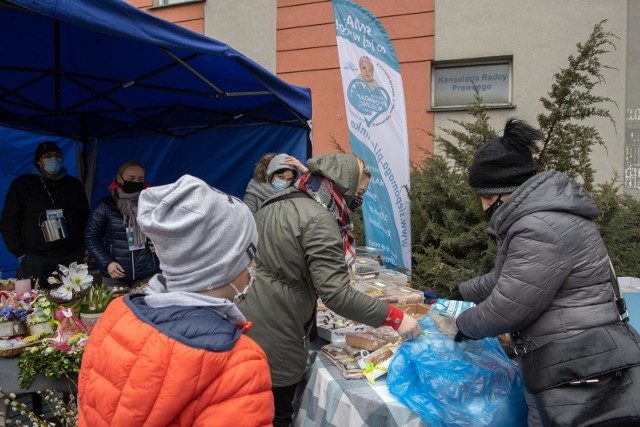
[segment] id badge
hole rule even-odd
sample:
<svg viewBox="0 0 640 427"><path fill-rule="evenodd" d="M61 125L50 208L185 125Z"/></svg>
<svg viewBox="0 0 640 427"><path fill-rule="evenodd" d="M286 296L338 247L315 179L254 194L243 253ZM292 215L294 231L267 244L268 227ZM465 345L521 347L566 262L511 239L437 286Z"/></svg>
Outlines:
<svg viewBox="0 0 640 427"><path fill-rule="evenodd" d="M133 228L131 227L126 227L126 231L128 247L130 251L140 250L145 248L145 244L144 242L138 245L134 245L134 235Z"/></svg>
<svg viewBox="0 0 640 427"><path fill-rule="evenodd" d="M46 215L48 220L53 220L57 219L64 218L63 211L62 209L52 209L50 210L46 210Z"/></svg>

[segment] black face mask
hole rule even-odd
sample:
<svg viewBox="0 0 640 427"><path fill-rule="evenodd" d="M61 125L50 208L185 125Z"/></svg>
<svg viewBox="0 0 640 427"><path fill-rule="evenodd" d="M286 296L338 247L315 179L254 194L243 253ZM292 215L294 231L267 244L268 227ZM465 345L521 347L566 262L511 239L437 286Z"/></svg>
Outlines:
<svg viewBox="0 0 640 427"><path fill-rule="evenodd" d="M350 204L349 207L350 210L353 211L361 206L363 202L363 197L359 196L356 195Z"/></svg>
<svg viewBox="0 0 640 427"><path fill-rule="evenodd" d="M134 193L142 191L144 188L144 182L136 182L124 180L121 186L123 191L126 193Z"/></svg>
<svg viewBox="0 0 640 427"><path fill-rule="evenodd" d="M490 220L491 218L498 208L504 204L504 201L500 200L501 195L500 197L493 202L490 207L485 210L485 212L487 215Z"/></svg>

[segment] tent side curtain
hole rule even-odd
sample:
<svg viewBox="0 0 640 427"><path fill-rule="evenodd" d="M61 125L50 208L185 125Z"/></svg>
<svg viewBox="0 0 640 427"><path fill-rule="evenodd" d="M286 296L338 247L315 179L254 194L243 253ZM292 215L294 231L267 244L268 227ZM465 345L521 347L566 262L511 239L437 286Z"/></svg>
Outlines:
<svg viewBox="0 0 640 427"><path fill-rule="evenodd" d="M109 138L92 143L92 149L97 149L97 155L91 201L92 208L96 205L100 198L108 195L107 187L114 179L121 164L128 160L137 160L145 164L146 180L155 186L167 184L175 181L185 173L197 176L213 186L242 199L246 186L253 175L254 166L263 155L269 152L288 153L300 159L306 159L306 130L295 127L269 125L214 128L187 138L169 138L164 135L155 134L141 135L131 138L125 136ZM0 177L0 202L2 207L11 181L18 176L32 171L35 147L45 140L52 140L62 148L65 167L70 175L78 177L76 157L78 141L7 128L0 127L0 133L3 139L0 161L3 166L3 173ZM15 276L18 265L14 256L7 251L4 242L0 240L0 267L3 278Z"/></svg>

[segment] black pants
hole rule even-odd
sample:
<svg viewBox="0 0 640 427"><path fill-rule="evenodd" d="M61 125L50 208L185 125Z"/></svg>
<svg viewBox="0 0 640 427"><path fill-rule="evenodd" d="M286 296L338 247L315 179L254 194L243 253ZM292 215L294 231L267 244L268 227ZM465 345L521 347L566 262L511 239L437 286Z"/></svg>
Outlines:
<svg viewBox="0 0 640 427"><path fill-rule="evenodd" d="M28 278L39 279L40 288L49 289L53 286L48 284L48 277L52 276L53 272L58 270L58 265L60 264L68 267L71 262L82 262L84 257L84 250L80 249L63 256L56 257L30 254L26 254L20 263L22 272L22 278Z"/></svg>
<svg viewBox="0 0 640 427"><path fill-rule="evenodd" d="M273 427L289 427L293 421L293 412L294 414L293 401L298 383L292 385L281 387L273 387L272 392L274 397L275 415L273 422Z"/></svg>

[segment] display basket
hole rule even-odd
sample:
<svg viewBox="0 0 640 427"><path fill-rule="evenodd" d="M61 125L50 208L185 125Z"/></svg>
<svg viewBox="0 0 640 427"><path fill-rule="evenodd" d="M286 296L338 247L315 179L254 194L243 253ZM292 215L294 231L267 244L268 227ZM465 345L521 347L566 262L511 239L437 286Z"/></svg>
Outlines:
<svg viewBox="0 0 640 427"><path fill-rule="evenodd" d="M8 358L15 357L19 356L22 352L27 346L28 345L24 345L24 346L8 348L6 349L0 349L0 357L4 358Z"/></svg>
<svg viewBox="0 0 640 427"><path fill-rule="evenodd" d="M81 300L90 292L91 286L90 286L79 292L74 294L72 299L68 300L55 296L51 294L51 290L41 289L40 290L46 297L48 299L52 302L59 305L69 305Z"/></svg>
<svg viewBox="0 0 640 427"><path fill-rule="evenodd" d="M26 325L20 321L11 319L13 320L4 321L0 322L0 338L6 338L18 335L24 335L26 332Z"/></svg>
<svg viewBox="0 0 640 427"><path fill-rule="evenodd" d="M28 348L41 343L41 340L33 340L28 342L25 340L23 345L7 348L0 348L0 357L7 358L16 357L20 355L24 350Z"/></svg>

